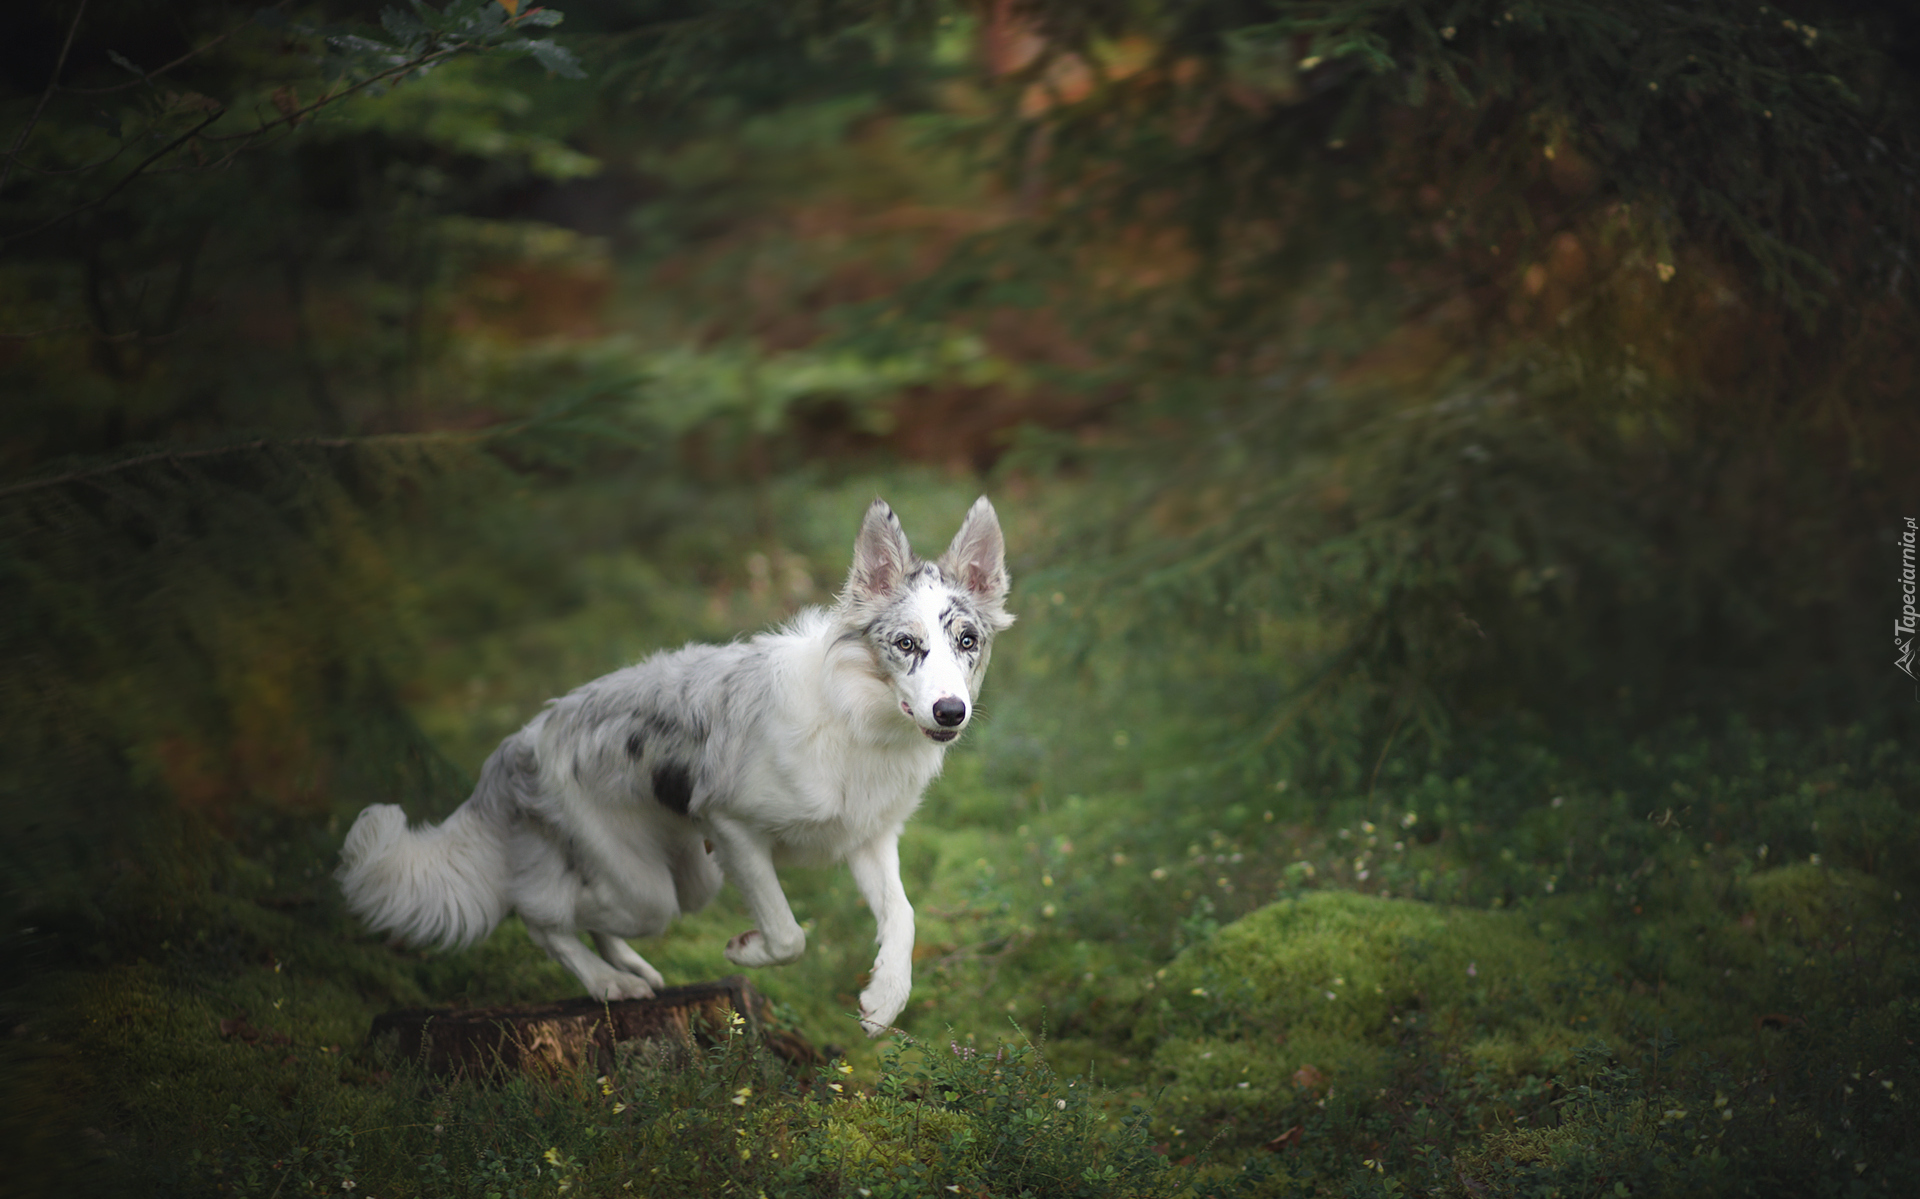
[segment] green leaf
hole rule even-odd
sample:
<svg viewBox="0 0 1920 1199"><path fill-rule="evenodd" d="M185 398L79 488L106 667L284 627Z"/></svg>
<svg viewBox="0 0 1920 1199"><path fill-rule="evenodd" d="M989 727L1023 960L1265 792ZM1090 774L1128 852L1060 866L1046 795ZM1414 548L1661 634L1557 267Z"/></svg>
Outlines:
<svg viewBox="0 0 1920 1199"><path fill-rule="evenodd" d="M564 78L576 79L585 78L585 73L577 58L572 52L548 39L529 39L526 45L535 58L550 71Z"/></svg>
<svg viewBox="0 0 1920 1199"><path fill-rule="evenodd" d="M386 30L397 38L410 41L427 37L438 31L420 18L421 7L416 0L415 12L411 13L392 7L381 10L381 24Z"/></svg>

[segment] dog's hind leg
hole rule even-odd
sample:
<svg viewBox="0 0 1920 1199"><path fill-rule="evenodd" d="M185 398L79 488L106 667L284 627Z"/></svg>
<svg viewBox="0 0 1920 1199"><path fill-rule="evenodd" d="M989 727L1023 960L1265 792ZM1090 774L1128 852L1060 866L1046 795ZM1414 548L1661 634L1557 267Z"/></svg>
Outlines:
<svg viewBox="0 0 1920 1199"><path fill-rule="evenodd" d="M532 940L580 981L591 997L603 1001L652 997L655 983L636 974L619 969L586 947L571 929L560 926L537 924L527 920L526 927Z"/></svg>
<svg viewBox="0 0 1920 1199"><path fill-rule="evenodd" d="M592 937L601 957L607 962L624 972L644 979L655 990L665 987L664 977L623 939L612 934L593 932Z"/></svg>

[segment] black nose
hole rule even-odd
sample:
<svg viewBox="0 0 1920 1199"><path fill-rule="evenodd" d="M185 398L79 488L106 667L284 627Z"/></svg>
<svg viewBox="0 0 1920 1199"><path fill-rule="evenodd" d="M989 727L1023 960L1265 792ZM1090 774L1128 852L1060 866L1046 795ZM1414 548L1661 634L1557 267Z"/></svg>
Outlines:
<svg viewBox="0 0 1920 1199"><path fill-rule="evenodd" d="M959 725L966 719L967 707L964 701L950 697L945 697L933 702L932 712L936 721L940 726L951 728Z"/></svg>

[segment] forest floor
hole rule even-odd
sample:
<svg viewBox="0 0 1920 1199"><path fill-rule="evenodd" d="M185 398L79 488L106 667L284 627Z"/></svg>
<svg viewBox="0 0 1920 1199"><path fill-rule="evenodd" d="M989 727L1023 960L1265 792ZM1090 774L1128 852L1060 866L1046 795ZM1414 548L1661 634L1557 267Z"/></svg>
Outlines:
<svg viewBox="0 0 1920 1199"><path fill-rule="evenodd" d="M1459 1194L1900 1193L1916 1163L1908 1105L1920 1084L1913 921L1916 767L1898 748L1851 729L1796 735L1680 724L1638 736L1555 737L1524 724L1472 734L1451 764L1384 758L1368 788L1347 793L1268 779L1228 794L1192 760L1193 730L1171 700L1098 688L1043 652L1048 620L1072 619L1072 603L1016 594L1015 609L1037 616L1005 635L985 697L987 719L953 754L902 845L903 873L919 914L915 991L896 1038L867 1042L851 1016L872 945L872 926L843 870L791 870L783 881L811 939L801 963L751 974L784 1024L845 1056L816 1077L797 1078L735 1046L679 1073L628 1061L614 1075L492 1088L438 1085L362 1046L372 1016L397 1005L506 1003L571 997L576 985L510 921L479 947L440 956L395 950L352 925L330 879L343 824L333 817L157 823L147 859L26 938L58 947L8 1000L7 1109L17 1134L68 1138L20 1179L69 1193L408 1194ZM818 536L731 588L665 583L662 566L615 554L579 564L589 583L565 611L438 648L403 685L418 722L452 761L469 770L547 696L661 645L758 626L827 591L837 570L835 521L877 488L899 503L912 534L940 534L969 497L964 479L913 471L808 488ZM720 948L747 920L732 890L641 949L675 983L731 974Z"/></svg>

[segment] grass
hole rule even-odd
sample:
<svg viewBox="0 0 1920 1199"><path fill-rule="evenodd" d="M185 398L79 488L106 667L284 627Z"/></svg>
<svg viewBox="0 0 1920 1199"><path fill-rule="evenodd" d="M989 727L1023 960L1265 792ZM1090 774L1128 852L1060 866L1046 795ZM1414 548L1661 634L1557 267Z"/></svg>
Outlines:
<svg viewBox="0 0 1920 1199"><path fill-rule="evenodd" d="M9 1138L46 1147L12 1153L21 1192L294 1195L812 1194L1373 1195L1897 1194L1919 1164L1906 1132L1920 1076L1920 966L1912 941L1920 778L1896 745L1858 729L1796 734L1679 722L1648 732L1554 737L1523 724L1469 734L1450 760L1385 758L1364 790L1230 774L1204 760L1178 699L1089 683L1044 651L1065 608L1015 597L1024 622L1006 636L985 701L990 719L956 750L901 847L906 884L920 914L915 993L896 1042L865 1041L851 1016L871 951L871 924L844 872L794 870L783 880L811 942L800 964L752 973L784 1021L845 1057L817 1077L791 1077L737 1042L680 1072L626 1060L612 1073L485 1088L438 1084L361 1046L371 1016L396 1005L530 1001L573 994L575 984L510 922L483 945L446 956L393 951L353 926L328 879L351 799L328 816L150 817L109 884L48 905L12 956L30 967L7 996L4 1088ZM545 696L656 646L773 620L803 589L758 588L746 551L806 563L816 597L830 588L849 497L900 495L911 533L943 532L972 489L927 475L810 484L784 524L792 544L722 538L682 577L609 553L589 561L568 608L432 649L405 685L418 719L452 760L470 767ZM675 982L730 973L719 949L746 921L732 891L642 950Z"/></svg>

